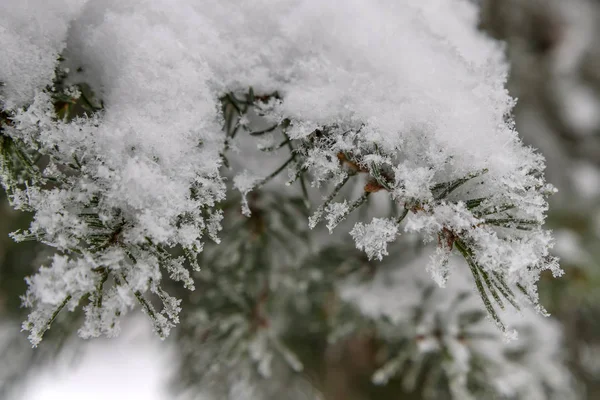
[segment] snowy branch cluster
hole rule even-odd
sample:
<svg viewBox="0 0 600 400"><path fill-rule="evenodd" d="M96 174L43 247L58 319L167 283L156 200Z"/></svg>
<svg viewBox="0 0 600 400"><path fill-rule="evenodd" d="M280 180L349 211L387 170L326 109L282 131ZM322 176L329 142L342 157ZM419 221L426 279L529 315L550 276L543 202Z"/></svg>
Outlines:
<svg viewBox="0 0 600 400"><path fill-rule="evenodd" d="M501 310L533 306L543 313L535 286L543 270L561 275L557 262L549 253L553 239L542 228L547 207L546 196L555 190L543 180L543 157L521 143L510 116L514 101L504 88L507 70L500 45L477 31L477 11L469 1L349 1L342 3L311 0L203 1L112 1L59 0L22 2L10 0L0 4L1 150L2 183L14 208L35 213L28 231L13 233L16 240L36 239L56 249L55 257L27 280L29 288L22 301L32 312L23 326L36 346L61 310L83 307L86 316L79 336L117 335L119 318L139 303L153 322L155 331L164 338L179 321L180 301L165 290L163 274L194 291L198 259L207 241L218 242L227 190L234 187L243 193L242 213L253 219L252 196L287 174L287 184L275 186L280 191L297 182L305 202L315 204L304 224L314 229L324 219L330 232L359 209L387 198L392 211L356 222L348 232L369 260L382 260L400 235L413 233L435 245L430 258L415 270L427 269L436 284L444 287L451 273L470 273L467 287L482 298L475 308L484 310L505 334L512 334ZM288 154L273 172L235 167L249 155L240 141L251 137L260 161ZM384 314L387 307L406 306L405 291L368 304L370 316ZM237 287L225 288L217 270L202 283L222 294ZM296 362L275 336L266 336L286 359ZM445 371L464 383L465 366ZM531 396L517 388L507 395ZM392 372L383 372L375 380L386 381ZM462 263L449 260L452 252L462 257ZM458 364L467 363L465 354L457 355ZM417 282L418 271L404 282ZM495 375L497 382L514 370ZM317 190L324 196L313 201ZM350 185L361 190L348 193Z"/></svg>

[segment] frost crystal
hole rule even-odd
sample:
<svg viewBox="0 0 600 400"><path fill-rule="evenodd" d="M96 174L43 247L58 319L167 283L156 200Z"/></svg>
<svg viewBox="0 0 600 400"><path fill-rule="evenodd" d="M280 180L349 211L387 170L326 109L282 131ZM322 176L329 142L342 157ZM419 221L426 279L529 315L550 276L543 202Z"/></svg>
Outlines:
<svg viewBox="0 0 600 400"><path fill-rule="evenodd" d="M333 203L329 204L326 210L327 215L326 217L328 221L327 227L330 233L333 232L334 228L344 219L347 214L349 210L349 206L345 200L343 203Z"/></svg>
<svg viewBox="0 0 600 400"><path fill-rule="evenodd" d="M242 212L244 215L249 217L251 213L248 203L247 196L249 192L253 189L260 180L259 178L253 175L249 171L245 171L241 174L237 175L234 179L234 185L242 194Z"/></svg>
<svg viewBox="0 0 600 400"><path fill-rule="evenodd" d="M370 260L374 258L382 260L384 255L388 255L387 244L396 240L398 233L398 224L394 221L390 219L378 218L374 218L369 224L357 223L350 233L355 241L357 248L364 251Z"/></svg>

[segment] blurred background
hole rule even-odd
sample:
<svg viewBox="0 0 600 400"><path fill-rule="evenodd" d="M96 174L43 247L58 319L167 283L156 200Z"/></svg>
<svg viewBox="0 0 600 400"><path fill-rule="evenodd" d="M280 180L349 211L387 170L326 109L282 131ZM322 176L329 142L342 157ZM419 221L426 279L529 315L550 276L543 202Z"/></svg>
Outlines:
<svg viewBox="0 0 600 400"><path fill-rule="evenodd" d="M563 326L565 350L570 368L578 383L582 397L588 399L600 399L600 0L478 0L481 10L481 29L489 35L505 42L506 55L511 67L507 88L518 101L514 113L517 128L525 143L537 148L547 159L547 179L560 190L552 197L547 226L554 231L556 241L555 252L561 259L566 275L560 279L542 279L540 286L543 304ZM18 332L27 310L21 309L19 296L26 292L24 277L31 274L51 252L41 245L33 243L14 244L7 233L28 226L30 215L13 212L7 204L4 193L0 193L0 347L2 352L0 358L0 398L13 399L146 399L173 399L167 390L171 371L165 370L165 361L174 357L175 338L164 343L152 335L149 322L141 318L134 318L124 325L122 337L108 341L101 339L85 342L75 336L76 326L71 319L56 321L41 347L33 351L25 335ZM357 337L347 341L339 348L326 352L320 367L326 399L383 399L383 393L369 395L359 382L373 371L372 343L366 338ZM419 398L407 396L386 398Z"/></svg>
<svg viewBox="0 0 600 400"><path fill-rule="evenodd" d="M511 67L508 89L518 100L515 110L516 125L525 143L537 148L545 156L547 163L546 176L560 191L550 199L550 209L547 226L554 230L556 241L555 252L561 259L561 264L567 273L561 280L545 279L540 286L543 302L563 326L564 342L572 371L585 385L588 399L600 399L600 2L588 0L486 0L482 2L481 27L494 37L506 42L506 51Z"/></svg>

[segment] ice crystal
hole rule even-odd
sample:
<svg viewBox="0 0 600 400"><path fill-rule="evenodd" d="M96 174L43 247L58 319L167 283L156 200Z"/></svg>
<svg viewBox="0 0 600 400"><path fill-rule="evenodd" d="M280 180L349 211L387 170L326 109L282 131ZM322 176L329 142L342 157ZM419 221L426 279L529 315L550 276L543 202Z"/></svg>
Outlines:
<svg viewBox="0 0 600 400"><path fill-rule="evenodd" d="M388 255L387 247L387 243L395 240L398 234L398 225L395 221L388 219L374 218L369 224L357 223L350 233L355 239L357 248L364 251L367 255L369 259L374 259L382 260L384 255Z"/></svg>

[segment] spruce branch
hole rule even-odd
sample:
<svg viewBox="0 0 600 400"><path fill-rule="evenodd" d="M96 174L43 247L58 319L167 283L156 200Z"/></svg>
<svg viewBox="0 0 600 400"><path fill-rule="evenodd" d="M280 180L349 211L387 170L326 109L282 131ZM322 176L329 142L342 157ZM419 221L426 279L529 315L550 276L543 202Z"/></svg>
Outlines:
<svg viewBox="0 0 600 400"><path fill-rule="evenodd" d="M470 268L476 284L476 287L487 311L489 316L493 319L497 326L504 332L506 332L506 328L499 317L494 308L486 292L484 285L480 276L480 270L472 257L471 251L468 248L459 238L453 242L466 261Z"/></svg>
<svg viewBox="0 0 600 400"><path fill-rule="evenodd" d="M54 310L46 322L42 324L41 328L36 328L31 320L27 321L23 324L23 329L29 330L31 332L29 338L32 343L32 347L37 347L43 338L45 334L51 327L53 323L59 314L61 312L71 299L72 297L71 295L67 295L64 299Z"/></svg>
<svg viewBox="0 0 600 400"><path fill-rule="evenodd" d="M282 172L291 162L295 160L296 156L296 154L292 154L287 160L274 171L270 174L256 182L253 186L254 190L260 188L268 182L274 178Z"/></svg>
<svg viewBox="0 0 600 400"><path fill-rule="evenodd" d="M328 221L327 227L331 233L335 227L341 222L350 214L355 210L365 203L368 199L371 193L372 192L364 192L361 196L350 204L342 213L330 216Z"/></svg>
<svg viewBox="0 0 600 400"><path fill-rule="evenodd" d="M312 230L318 223L322 218L324 212L329 204L330 204L350 178L350 174L344 174L342 178L335 186L330 194L326 197L321 205L317 209L309 220L309 226Z"/></svg>
<svg viewBox="0 0 600 400"><path fill-rule="evenodd" d="M432 192L439 192L433 195L437 201L445 198L455 190L469 181L482 175L488 172L487 168L482 170L470 173L464 177L449 182L441 183L434 185L431 189Z"/></svg>

